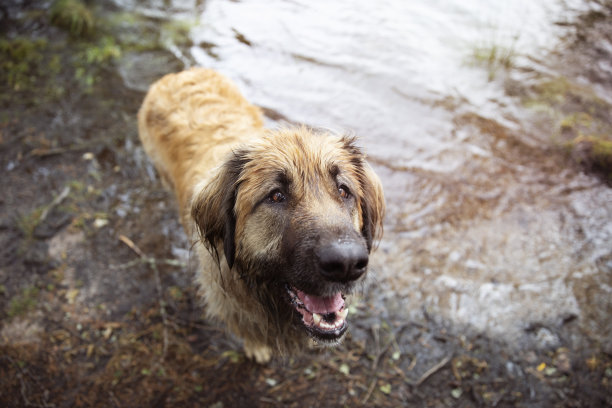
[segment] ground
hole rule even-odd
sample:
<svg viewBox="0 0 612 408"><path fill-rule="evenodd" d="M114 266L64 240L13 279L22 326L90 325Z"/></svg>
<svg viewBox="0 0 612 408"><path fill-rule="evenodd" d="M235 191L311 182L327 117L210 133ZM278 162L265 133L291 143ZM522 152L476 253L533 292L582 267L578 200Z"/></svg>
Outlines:
<svg viewBox="0 0 612 408"><path fill-rule="evenodd" d="M0 406L82 407L99 406L161 407L184 406L220 407L251 406L436 406L579 407L612 406L612 358L597 342L576 341L570 329L560 329L554 346L515 347L460 327L451 327L424 313L422 321L406 320L393 305L370 302L379 288L374 283L350 309L351 332L343 345L334 349L314 349L297 356L280 358L261 366L245 358L240 343L225 332L222 326L206 320L191 278L195 263L177 220L174 198L163 188L139 146L135 116L144 94L127 88L114 63L122 53L163 47L157 43L135 45L113 33L119 18L92 26L97 10L78 9L86 16L62 16L61 10L44 8L47 2L10 2L0 7L1 26L0 123ZM567 79L543 80L524 93L525 104L547 104L565 114L557 125L564 140L554 154L576 157L568 166L585 166L606 178L611 173L608 140L601 136L605 102L595 99ZM572 327L572 316L561 326ZM479 118L467 118L485 126Z"/></svg>

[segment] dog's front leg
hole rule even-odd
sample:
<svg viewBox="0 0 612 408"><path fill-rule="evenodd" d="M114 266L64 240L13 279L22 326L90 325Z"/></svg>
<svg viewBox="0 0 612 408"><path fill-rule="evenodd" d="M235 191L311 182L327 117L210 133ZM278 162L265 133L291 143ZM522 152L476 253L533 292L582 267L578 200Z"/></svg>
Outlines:
<svg viewBox="0 0 612 408"><path fill-rule="evenodd" d="M244 345L244 349L245 353L248 358L253 359L260 364L265 364L269 362L271 358L272 354L271 348L267 346L260 343L245 340Z"/></svg>

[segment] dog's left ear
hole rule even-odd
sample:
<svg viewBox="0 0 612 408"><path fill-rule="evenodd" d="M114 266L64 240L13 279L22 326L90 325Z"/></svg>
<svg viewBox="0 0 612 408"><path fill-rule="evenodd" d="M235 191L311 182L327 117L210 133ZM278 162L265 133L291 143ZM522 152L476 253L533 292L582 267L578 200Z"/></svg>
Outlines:
<svg viewBox="0 0 612 408"><path fill-rule="evenodd" d="M218 248L222 244L224 254L230 270L235 260L235 235L236 217L234 209L236 200L236 193L238 186L238 180L246 162L246 151L233 152L233 156L221 166L206 187L196 195L192 203L191 213L199 232L201 240L220 262Z"/></svg>
<svg viewBox="0 0 612 408"><path fill-rule="evenodd" d="M365 156L355 144L355 138L351 137L344 137L344 147L350 154L356 169L356 173L361 189L359 200L362 216L362 234L366 241L368 252L370 252L375 243L382 237L383 227L383 220L385 209L384 195L382 185L379 178L366 161Z"/></svg>

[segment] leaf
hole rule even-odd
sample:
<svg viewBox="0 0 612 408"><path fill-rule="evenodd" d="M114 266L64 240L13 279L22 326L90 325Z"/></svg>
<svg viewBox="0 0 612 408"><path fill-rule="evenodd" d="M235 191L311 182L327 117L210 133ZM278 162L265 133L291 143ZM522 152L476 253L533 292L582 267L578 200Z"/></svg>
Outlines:
<svg viewBox="0 0 612 408"><path fill-rule="evenodd" d="M339 370L341 373L347 376L349 375L350 371L350 367L345 363L344 363L340 365Z"/></svg>
<svg viewBox="0 0 612 408"><path fill-rule="evenodd" d="M239 362L241 357L240 353L234 350L229 350L224 352L223 352L221 356L223 358L227 358L233 363L237 363Z"/></svg>
<svg viewBox="0 0 612 408"><path fill-rule="evenodd" d="M381 385L379 388L380 391L385 394L388 395L391 393L391 384L387 383L388 384Z"/></svg>
<svg viewBox="0 0 612 408"><path fill-rule="evenodd" d="M456 388L451 391L452 398L459 399L461 397L462 393L462 389L460 388Z"/></svg>
<svg viewBox="0 0 612 408"><path fill-rule="evenodd" d="M77 289L71 289L67 291L65 296L69 304L74 304L77 296L78 296L79 292L79 290Z"/></svg>

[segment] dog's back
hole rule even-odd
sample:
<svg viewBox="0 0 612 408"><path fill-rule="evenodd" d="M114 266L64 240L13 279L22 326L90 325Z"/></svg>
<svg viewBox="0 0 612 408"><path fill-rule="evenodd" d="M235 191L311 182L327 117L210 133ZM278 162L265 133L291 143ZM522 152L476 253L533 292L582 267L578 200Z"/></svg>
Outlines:
<svg viewBox="0 0 612 408"><path fill-rule="evenodd" d="M235 145L248 140L263 127L262 115L259 109L246 101L234 84L215 71L199 68L194 68L177 74L168 74L151 86L138 115L139 134L145 150L154 163L163 180L173 188L178 198L183 225L187 227L194 186L208 179L211 168L219 164Z"/></svg>

